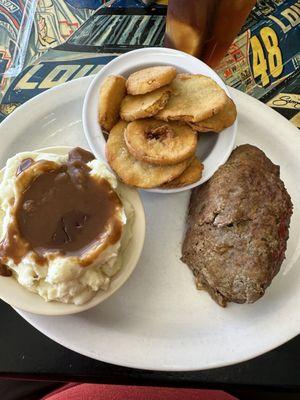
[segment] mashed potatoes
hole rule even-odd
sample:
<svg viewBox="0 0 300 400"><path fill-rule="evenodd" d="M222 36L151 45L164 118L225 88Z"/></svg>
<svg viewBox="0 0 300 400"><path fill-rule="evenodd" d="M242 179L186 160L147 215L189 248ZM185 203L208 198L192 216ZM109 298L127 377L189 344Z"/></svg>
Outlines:
<svg viewBox="0 0 300 400"><path fill-rule="evenodd" d="M121 256L122 250L128 241L130 234L130 225L133 214L132 206L121 198L123 206L119 212L118 217L122 224L123 228L121 239L108 247L95 258L92 263L85 267L80 264L78 256L63 255L58 253L53 258L53 253L45 253L46 264L40 265L35 262L33 251L29 251L17 265L11 257L7 259L6 264L13 272L14 276L22 286L33 292L39 293L47 302L52 300L80 305L90 300L98 290L106 290L109 286L111 278L118 272L122 264ZM31 158L33 161L46 160L52 161L58 164L66 163L68 156L33 152L27 152L18 154L7 161L0 187L0 236L2 241L13 218L13 200L18 197L18 189L16 172L22 160ZM90 175L99 180L105 179L110 183L111 187L117 191L117 180L100 160L93 160L87 163L90 170Z"/></svg>

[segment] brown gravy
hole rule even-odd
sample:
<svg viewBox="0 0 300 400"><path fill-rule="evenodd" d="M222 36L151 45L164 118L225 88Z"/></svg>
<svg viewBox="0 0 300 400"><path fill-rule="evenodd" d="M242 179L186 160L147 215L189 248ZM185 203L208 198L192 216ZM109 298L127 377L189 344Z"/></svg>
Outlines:
<svg viewBox="0 0 300 400"><path fill-rule="evenodd" d="M39 161L41 169L45 165L45 170L27 185L14 208L14 222L10 225L6 237L0 244L0 262L5 263L6 257L11 257L18 264L30 249L35 253L40 264L43 263L44 254L50 252L76 256L80 256L90 247L107 239L109 232L109 244L114 244L120 239L122 231L122 224L119 219L118 212L122 206L120 199L105 179L97 180L89 175L90 168L85 164L95 158L92 154L80 148L76 148L69 152L68 162L51 169L47 161ZM26 173L24 167L21 172ZM28 169L32 164L27 165Z"/></svg>

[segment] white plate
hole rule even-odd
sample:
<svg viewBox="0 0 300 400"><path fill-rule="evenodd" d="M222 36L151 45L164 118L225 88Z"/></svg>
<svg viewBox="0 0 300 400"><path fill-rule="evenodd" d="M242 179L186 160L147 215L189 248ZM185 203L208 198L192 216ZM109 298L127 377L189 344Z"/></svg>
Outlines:
<svg viewBox="0 0 300 400"><path fill-rule="evenodd" d="M106 160L105 153L105 148L106 142L99 124L98 123L98 112L99 90L104 79L110 75L120 75L127 77L134 71L156 65L172 65L180 72L186 72L196 74L202 74L208 76L218 83L219 86L224 89L229 97L231 97L230 91L221 79L211 68L201 61L183 52L166 48L146 48L128 52L114 59L98 72L91 84L86 94L83 110L83 125L85 134L90 147L95 155L99 158ZM208 180L214 173L228 158L231 153L235 143L237 128L237 119L233 125L218 134L202 133L199 137L196 154L204 166L202 177L199 181L181 188L169 189L148 189L146 191L167 194L185 191L201 184Z"/></svg>
<svg viewBox="0 0 300 400"><path fill-rule="evenodd" d="M239 118L238 143L250 143L262 148L274 162L281 165L281 175L293 200L295 208L291 223L290 238L288 242L287 259L263 298L255 304L249 305L231 304L224 310L213 302L207 294L196 290L192 275L186 266L179 261L189 191L167 196L145 192L142 196L145 208L147 225L145 245L139 262L132 276L120 290L102 304L86 312L66 317L45 317L19 312L25 319L50 338L73 350L96 359L126 366L158 370L188 370L218 367L243 361L268 351L292 338L300 332L300 273L299 269L300 247L300 191L299 187L300 153L300 139L298 130L277 113L261 103L240 92L233 90L233 96L238 106ZM86 146L80 117L83 98L92 78L83 78L50 90L28 102L12 114L0 127L1 142L0 157L2 167L7 157L16 152L55 145Z"/></svg>

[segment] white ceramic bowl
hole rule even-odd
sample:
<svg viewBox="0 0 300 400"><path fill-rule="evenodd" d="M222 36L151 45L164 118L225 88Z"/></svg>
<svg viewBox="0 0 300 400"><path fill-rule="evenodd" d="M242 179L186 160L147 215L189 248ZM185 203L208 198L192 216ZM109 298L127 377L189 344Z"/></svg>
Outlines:
<svg viewBox="0 0 300 400"><path fill-rule="evenodd" d="M147 48L132 51L124 54L111 61L96 74L86 94L83 107L83 125L86 138L95 156L107 162L105 155L105 140L101 128L98 123L98 108L99 90L102 83L107 76L112 75L120 75L127 77L133 72L148 67L158 65L172 65L180 72L186 72L196 74L202 74L210 77L220 85L226 92L229 97L231 97L229 90L219 76L209 67L201 61L185 53L175 50L164 48ZM190 189L199 185L207 181L222 164L226 162L232 151L235 141L237 129L237 120L233 125L218 134L208 133L200 133L197 151L197 155L204 165L202 178L198 181L182 188L174 189L148 189L148 191L160 193L169 193L178 192Z"/></svg>
<svg viewBox="0 0 300 400"><path fill-rule="evenodd" d="M88 302L82 305L67 304L61 303L55 301L49 302L44 301L38 294L31 292L22 286L12 277L4 277L0 276L0 298L10 305L21 310L37 314L53 316L73 314L87 310L99 304L109 297L121 287L127 280L135 268L140 257L144 243L145 233L145 218L144 209L138 191L122 184L119 184L119 189L124 198L128 199L134 208L135 214L132 226L132 236L126 249L123 254L123 264L121 269L111 280L110 286L107 291L98 291L96 295ZM72 148L68 147L51 147L38 150L37 151L59 154L65 154ZM3 170L0 170L0 179L2 178Z"/></svg>

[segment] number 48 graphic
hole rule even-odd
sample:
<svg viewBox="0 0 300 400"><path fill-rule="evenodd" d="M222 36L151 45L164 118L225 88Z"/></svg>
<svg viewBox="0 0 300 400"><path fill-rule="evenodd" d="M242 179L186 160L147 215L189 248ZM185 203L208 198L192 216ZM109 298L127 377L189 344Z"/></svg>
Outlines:
<svg viewBox="0 0 300 400"><path fill-rule="evenodd" d="M261 40L255 35L250 38L250 42L252 50L252 62L253 74L254 78L261 77L262 86L267 86L270 82L269 74L274 78L278 77L283 71L282 54L280 49L278 45L278 38L276 32L272 28L268 27L261 28L260 34ZM267 60L265 55L265 54L267 55ZM265 49L264 52L263 45Z"/></svg>

